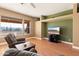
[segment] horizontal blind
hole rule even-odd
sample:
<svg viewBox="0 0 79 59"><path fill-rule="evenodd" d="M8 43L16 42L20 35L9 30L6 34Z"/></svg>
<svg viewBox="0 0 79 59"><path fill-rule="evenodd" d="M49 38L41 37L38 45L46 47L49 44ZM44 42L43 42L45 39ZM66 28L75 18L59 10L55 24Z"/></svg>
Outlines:
<svg viewBox="0 0 79 59"><path fill-rule="evenodd" d="M1 16L1 22L5 22L14 23L22 23L22 19L15 18L11 17Z"/></svg>

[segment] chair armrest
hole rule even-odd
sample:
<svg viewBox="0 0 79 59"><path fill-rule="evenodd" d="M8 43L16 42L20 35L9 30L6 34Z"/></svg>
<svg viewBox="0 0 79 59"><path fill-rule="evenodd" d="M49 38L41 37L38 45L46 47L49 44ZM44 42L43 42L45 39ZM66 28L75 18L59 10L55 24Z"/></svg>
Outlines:
<svg viewBox="0 0 79 59"><path fill-rule="evenodd" d="M23 41L19 41L12 44L13 45L18 45L16 44L26 43Z"/></svg>
<svg viewBox="0 0 79 59"><path fill-rule="evenodd" d="M25 43L25 41L26 43L25 38L20 38L15 40L17 40L17 43Z"/></svg>
<svg viewBox="0 0 79 59"><path fill-rule="evenodd" d="M20 39L15 39L18 41L25 41L25 38L18 38Z"/></svg>

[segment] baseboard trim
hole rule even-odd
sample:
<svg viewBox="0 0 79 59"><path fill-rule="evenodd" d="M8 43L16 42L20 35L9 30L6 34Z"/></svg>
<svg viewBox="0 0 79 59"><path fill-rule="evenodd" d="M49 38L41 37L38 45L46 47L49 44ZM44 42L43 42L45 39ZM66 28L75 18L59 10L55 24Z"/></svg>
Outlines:
<svg viewBox="0 0 79 59"><path fill-rule="evenodd" d="M42 40L42 38L38 37L34 37L37 39Z"/></svg>
<svg viewBox="0 0 79 59"><path fill-rule="evenodd" d="M48 40L50 39L43 37L45 38L41 38L44 39Z"/></svg>
<svg viewBox="0 0 79 59"><path fill-rule="evenodd" d="M79 49L79 47L73 45L72 48L77 49Z"/></svg>
<svg viewBox="0 0 79 59"><path fill-rule="evenodd" d="M37 39L41 40L43 38L37 37L29 37L28 39L36 38Z"/></svg>
<svg viewBox="0 0 79 59"><path fill-rule="evenodd" d="M63 41L60 42L72 45L74 43Z"/></svg>

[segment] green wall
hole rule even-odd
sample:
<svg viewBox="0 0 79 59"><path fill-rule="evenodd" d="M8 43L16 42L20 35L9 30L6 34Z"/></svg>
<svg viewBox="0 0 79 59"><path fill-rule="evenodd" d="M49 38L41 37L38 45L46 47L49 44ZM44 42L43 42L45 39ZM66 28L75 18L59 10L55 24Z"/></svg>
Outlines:
<svg viewBox="0 0 79 59"><path fill-rule="evenodd" d="M57 13L46 16L44 16L42 15L41 17L43 20L51 18L53 18L61 16L68 15L73 13L73 10L71 9L69 10L67 10Z"/></svg>
<svg viewBox="0 0 79 59"><path fill-rule="evenodd" d="M72 22L73 23L72 19L68 19L70 20L64 20L52 22L50 23L51 22L47 23L48 28L49 27L52 26L50 27L57 26L61 27L61 32L60 30L61 36L61 40L69 42L72 42L72 24L73 26Z"/></svg>
<svg viewBox="0 0 79 59"><path fill-rule="evenodd" d="M47 33L47 27L51 26L54 27L52 26L57 26L61 27L61 33L60 31L61 35L61 40L69 42L72 42L72 38L73 40L72 36L73 32L73 27L72 29L73 25L73 20L71 19L64 20L63 18L63 20L51 22L47 23L48 22L41 24L43 25L42 28L42 35L43 37L47 37L48 36ZM73 12L73 10L71 8L70 10L66 10L58 13L46 16L41 16L42 20L47 20L45 19L53 18L66 15L74 13Z"/></svg>
<svg viewBox="0 0 79 59"><path fill-rule="evenodd" d="M42 25L42 37L47 37L47 23L43 22Z"/></svg>

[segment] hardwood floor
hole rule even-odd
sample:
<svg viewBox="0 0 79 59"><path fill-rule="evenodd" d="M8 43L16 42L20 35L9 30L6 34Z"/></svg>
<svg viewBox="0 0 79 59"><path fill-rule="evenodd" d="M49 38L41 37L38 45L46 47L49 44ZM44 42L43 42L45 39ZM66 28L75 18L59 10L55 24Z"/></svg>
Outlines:
<svg viewBox="0 0 79 59"><path fill-rule="evenodd" d="M56 43L50 42L46 40L43 39L41 40L33 38L28 40L30 41L35 44L36 44L36 49L38 52L38 54L46 56L57 56L61 55L70 56L79 56L79 50L73 49L71 45L63 43Z"/></svg>
<svg viewBox="0 0 79 59"><path fill-rule="evenodd" d="M26 40L33 42L32 43L36 44L36 49L38 52L38 54L45 56L58 56L62 55L69 56L79 56L79 50L73 49L72 46L64 43L56 43L50 42L46 40L42 39L43 40L40 40L36 38L31 38ZM7 45L3 45L1 46L0 47L0 54L1 56L3 52L7 49Z"/></svg>
<svg viewBox="0 0 79 59"><path fill-rule="evenodd" d="M0 55L4 55L3 54L5 51L5 49L6 51L8 47L5 43L4 45L0 45Z"/></svg>

